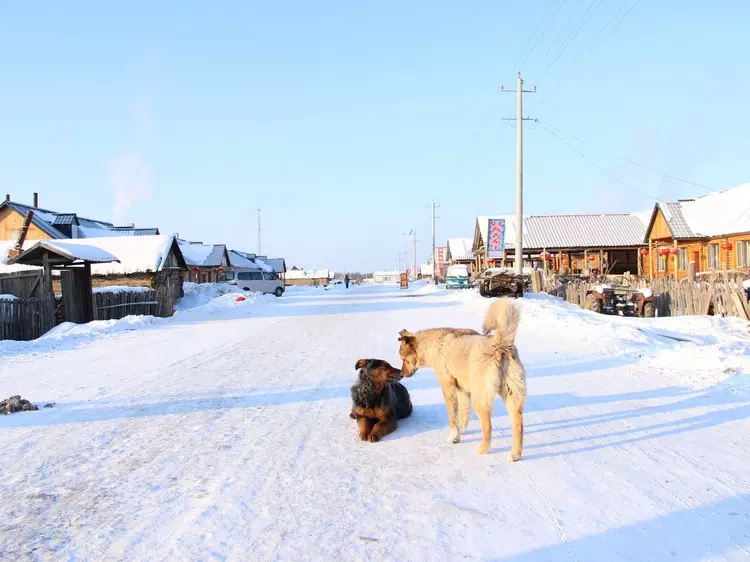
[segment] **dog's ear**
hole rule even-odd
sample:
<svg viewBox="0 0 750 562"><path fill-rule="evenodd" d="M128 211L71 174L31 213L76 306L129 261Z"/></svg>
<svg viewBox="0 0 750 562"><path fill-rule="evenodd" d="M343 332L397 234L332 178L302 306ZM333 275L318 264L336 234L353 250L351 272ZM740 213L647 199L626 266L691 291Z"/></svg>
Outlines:
<svg viewBox="0 0 750 562"><path fill-rule="evenodd" d="M366 367L369 362L369 360L364 358L358 360L355 365L355 370L358 370L363 368Z"/></svg>
<svg viewBox="0 0 750 562"><path fill-rule="evenodd" d="M404 329L399 332L399 336L398 341L406 341L413 340L414 338L413 334L412 334L405 329Z"/></svg>

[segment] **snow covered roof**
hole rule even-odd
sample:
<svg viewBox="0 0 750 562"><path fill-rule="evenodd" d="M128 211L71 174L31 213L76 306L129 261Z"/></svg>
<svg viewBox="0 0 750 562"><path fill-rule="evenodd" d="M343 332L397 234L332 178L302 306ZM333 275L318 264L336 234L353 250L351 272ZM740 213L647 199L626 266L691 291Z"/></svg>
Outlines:
<svg viewBox="0 0 750 562"><path fill-rule="evenodd" d="M717 237L750 232L750 182L742 185L720 192L714 193L692 200L685 200L674 202L660 202L655 205L644 240L647 241L658 210L662 212L674 239Z"/></svg>
<svg viewBox="0 0 750 562"><path fill-rule="evenodd" d="M222 244L214 245L208 245L200 243L195 243L179 240L178 244L188 267L220 267L223 265L228 265L230 261L227 253L226 246Z"/></svg>
<svg viewBox="0 0 750 562"><path fill-rule="evenodd" d="M273 268L274 272L279 273L284 273L287 271L286 267L285 258L267 258L263 261Z"/></svg>
<svg viewBox="0 0 750 562"><path fill-rule="evenodd" d="M643 246L646 227L641 215L629 213L607 214L536 215L523 217L523 247L529 249L581 248ZM488 222L490 218L506 219L505 246L509 249L515 249L515 218L509 215L492 217L486 216L477 217L473 249L484 246L487 234Z"/></svg>
<svg viewBox="0 0 750 562"><path fill-rule="evenodd" d="M472 246L473 242L473 238L449 238L447 242L447 253L446 260L469 260L473 259Z"/></svg>
<svg viewBox="0 0 750 562"><path fill-rule="evenodd" d="M331 271L327 269L320 270L290 270L286 272L286 280L303 279L332 279L333 275Z"/></svg>
<svg viewBox="0 0 750 562"><path fill-rule="evenodd" d="M175 267L184 269L186 265L182 254L174 236L170 235L156 235L154 236L119 236L104 238L80 239L66 240L66 244L74 245L91 246L107 251L118 259L120 263L96 264L92 265L92 273L101 275L114 274L125 274L162 271L172 251L176 261Z"/></svg>
<svg viewBox="0 0 750 562"><path fill-rule="evenodd" d="M395 271L378 271L373 273L373 277L386 277L399 276L401 272Z"/></svg>
<svg viewBox="0 0 750 562"><path fill-rule="evenodd" d="M30 248L23 250L21 254L12 259L8 260L9 265L16 263L28 265L41 265L43 254L45 250L58 256L68 259L72 262L76 262L81 261L95 263L106 263L119 261L116 257L104 249L89 245L79 244L72 244L68 241L54 240L43 240L35 242Z"/></svg>
<svg viewBox="0 0 750 562"><path fill-rule="evenodd" d="M33 211L32 224L49 236L54 239L64 239L84 237L97 237L159 235L158 228L142 228L138 229L133 226L114 226L112 223L80 217L75 213L61 213L10 201L3 201L0 205L0 209L7 207L12 209L22 216L26 215L28 211Z"/></svg>
<svg viewBox="0 0 750 562"><path fill-rule="evenodd" d="M61 241L43 241L46 243L63 244L67 251L81 254L85 251L90 253L92 248L106 252L120 262L102 263L95 263L91 265L92 273L100 275L141 273L161 271L168 260L171 251L174 251L174 266L182 269L186 267L182 254L174 236L159 235L157 236L118 237L86 239L73 239ZM7 253L15 246L13 241L1 241L0 246L0 273L9 273L18 271L38 269L33 266L14 264L8 264ZM39 242L34 240L24 242L23 250L27 250ZM76 245L82 249L76 250Z"/></svg>
<svg viewBox="0 0 750 562"><path fill-rule="evenodd" d="M231 267L236 268L246 268L255 269L259 268L265 272L272 273L276 271L273 267L264 260L260 259L253 254L249 254L233 250L229 250L229 262Z"/></svg>

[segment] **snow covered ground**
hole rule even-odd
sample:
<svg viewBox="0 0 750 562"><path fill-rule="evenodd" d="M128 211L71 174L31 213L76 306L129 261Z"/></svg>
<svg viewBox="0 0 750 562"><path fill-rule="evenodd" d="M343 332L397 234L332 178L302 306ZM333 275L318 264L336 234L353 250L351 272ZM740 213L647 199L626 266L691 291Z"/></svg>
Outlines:
<svg viewBox="0 0 750 562"><path fill-rule="evenodd" d="M447 325L479 328L487 302L472 292L449 292L424 285L405 291L392 286L362 286L349 289L291 288L283 298L252 296L238 303L234 293L197 295L172 319L131 318L90 326L62 326L41 341L0 343L0 398L17 393L39 405L54 401L54 408L0 417L0 495L4 500L0 529L0 559L164 560L608 560L749 560L750 546L750 332L742 321L702 318L639 320L597 316L544 296L524 299L518 345L529 376L524 459L512 465L504 460L512 436L500 400L496 402L492 454L477 457L478 423L475 419L460 444L449 445L445 407L433 373L425 369L406 382L416 409L394 434L375 444L357 442L355 423L349 419L349 391L358 357L379 357L398 364L397 331Z"/></svg>

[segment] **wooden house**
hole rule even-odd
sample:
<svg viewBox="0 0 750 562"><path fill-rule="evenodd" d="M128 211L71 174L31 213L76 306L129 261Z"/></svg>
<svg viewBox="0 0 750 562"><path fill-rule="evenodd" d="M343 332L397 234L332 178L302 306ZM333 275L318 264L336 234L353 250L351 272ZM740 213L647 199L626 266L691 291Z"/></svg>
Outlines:
<svg viewBox="0 0 750 562"><path fill-rule="evenodd" d="M121 236L148 236L159 235L159 230L155 228L137 228L133 225L121 226L116 226L108 222L81 217L74 213L62 213L45 209L39 207L38 194L34 193L33 205L28 205L12 201L9 194L0 205L0 241L17 240L22 229L26 218L31 211L31 219L25 236L25 240L56 240Z"/></svg>
<svg viewBox="0 0 750 562"><path fill-rule="evenodd" d="M691 267L695 268L696 274L725 270L735 270L750 274L750 184L745 184L729 190L710 194L696 199L685 199L674 202L660 202L655 205L648 224L645 238L648 248L643 254L644 270L652 278L686 278Z"/></svg>
<svg viewBox="0 0 750 562"><path fill-rule="evenodd" d="M147 287L157 290L166 289L178 296L182 296L182 273L187 269L185 261L175 236L156 235L154 236L119 236L64 240L65 244L72 246L91 247L101 250L115 257L119 261L110 263L91 263L92 287L121 286ZM10 273L36 269L26 265L8 265L8 253L15 243L11 241L0 242L0 273ZM29 249L40 241L28 240L24 243L23 250ZM58 277L54 281L55 292L60 293L60 281Z"/></svg>
<svg viewBox="0 0 750 562"><path fill-rule="evenodd" d="M646 225L642 217L634 214L578 214L574 215L535 215L523 217L523 267L549 267L554 270L564 270L578 275L586 270L602 271L617 274L628 272L639 274L639 252L646 247L644 240ZM515 217L507 215L481 216L476 219L472 250L474 257L472 272L475 276L491 266L513 266L515 258ZM493 260L488 258L487 241L489 219L505 219L505 256Z"/></svg>
<svg viewBox="0 0 750 562"><path fill-rule="evenodd" d="M448 265L463 264L471 266L474 261L474 257L472 252L473 238L448 238L446 246L446 253L445 260Z"/></svg>
<svg viewBox="0 0 750 562"><path fill-rule="evenodd" d="M197 283L212 283L220 281L222 272L230 268L230 261L229 254L225 245L221 244L213 245L207 245L200 242L190 242L179 239L179 246L185 259L187 270L184 274L185 281L189 281Z"/></svg>
<svg viewBox="0 0 750 562"><path fill-rule="evenodd" d="M313 270L293 269L286 272L285 285L290 286L310 286L327 285L333 277L333 272L327 269L319 270Z"/></svg>

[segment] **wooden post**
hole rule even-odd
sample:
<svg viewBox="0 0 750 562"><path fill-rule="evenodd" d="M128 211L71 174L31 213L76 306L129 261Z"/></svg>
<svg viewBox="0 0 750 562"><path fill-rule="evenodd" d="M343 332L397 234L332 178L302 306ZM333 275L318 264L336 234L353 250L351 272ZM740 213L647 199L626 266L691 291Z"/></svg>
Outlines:
<svg viewBox="0 0 750 562"><path fill-rule="evenodd" d="M695 282L696 278L696 265L695 261L690 261L688 265L688 280L691 282Z"/></svg>
<svg viewBox="0 0 750 562"><path fill-rule="evenodd" d="M653 255L654 251L653 244L651 238L649 238L649 276L651 281L653 281L654 277Z"/></svg>

